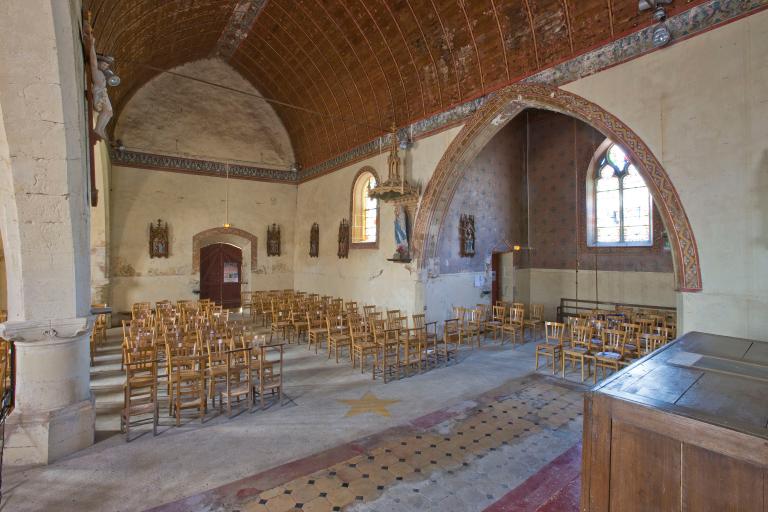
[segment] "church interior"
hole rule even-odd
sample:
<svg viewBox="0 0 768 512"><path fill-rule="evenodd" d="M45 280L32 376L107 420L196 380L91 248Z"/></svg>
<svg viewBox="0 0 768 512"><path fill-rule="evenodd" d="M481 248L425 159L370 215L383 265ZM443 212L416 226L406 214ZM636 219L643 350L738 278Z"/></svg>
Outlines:
<svg viewBox="0 0 768 512"><path fill-rule="evenodd" d="M768 511L768 87L768 0L2 0L0 9L0 511L348 511L523 512Z"/></svg>

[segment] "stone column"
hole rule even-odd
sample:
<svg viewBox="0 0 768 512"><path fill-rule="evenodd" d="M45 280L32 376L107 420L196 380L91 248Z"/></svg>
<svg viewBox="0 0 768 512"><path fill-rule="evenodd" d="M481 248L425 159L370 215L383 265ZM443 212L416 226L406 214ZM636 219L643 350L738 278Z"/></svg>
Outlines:
<svg viewBox="0 0 768 512"><path fill-rule="evenodd" d="M13 339L16 345L16 408L7 421L5 456L6 464L48 463L94 443L94 411L89 392L90 276L90 261L88 184L85 85L80 30L80 0L1 0L0 5L0 225L7 277L9 322L0 329L0 335Z"/></svg>
<svg viewBox="0 0 768 512"><path fill-rule="evenodd" d="M89 386L89 337L92 327L92 317L87 318L59 319L42 322L11 322L0 325L0 335L14 341L16 352L16 377L15 410L7 420L6 429L5 462L10 465L22 464L49 463L63 456L90 446L94 440L94 408Z"/></svg>

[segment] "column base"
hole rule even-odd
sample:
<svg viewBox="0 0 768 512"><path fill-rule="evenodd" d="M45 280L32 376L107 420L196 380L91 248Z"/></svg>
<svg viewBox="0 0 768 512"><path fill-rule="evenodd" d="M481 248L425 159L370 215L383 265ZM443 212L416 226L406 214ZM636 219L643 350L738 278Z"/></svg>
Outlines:
<svg viewBox="0 0 768 512"><path fill-rule="evenodd" d="M91 446L94 442L95 409L91 399L56 410L36 413L14 411L6 421L3 463L12 466L39 464L48 464L64 456Z"/></svg>
<svg viewBox="0 0 768 512"><path fill-rule="evenodd" d="M90 389L89 338L92 327L92 317L39 321L0 323L0 335L14 341L16 366L15 408L6 421L4 462L9 465L47 464L93 444L95 428L95 409Z"/></svg>

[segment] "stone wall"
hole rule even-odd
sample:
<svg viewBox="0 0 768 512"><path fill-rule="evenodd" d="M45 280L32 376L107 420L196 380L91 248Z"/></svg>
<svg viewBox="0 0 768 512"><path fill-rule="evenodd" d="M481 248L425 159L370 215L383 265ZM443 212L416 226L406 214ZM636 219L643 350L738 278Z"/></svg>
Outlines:
<svg viewBox="0 0 768 512"><path fill-rule="evenodd" d="M522 117L513 120L490 141L468 168L453 197L450 211L444 222L439 244L440 274L485 271L487 257L494 251L504 250L505 239L514 245L524 239L525 216L524 157L525 153L524 124ZM461 214L474 214L476 236L475 253L474 257L460 257L459 219Z"/></svg>
<svg viewBox="0 0 768 512"><path fill-rule="evenodd" d="M530 141L529 163L531 228L530 244L533 250L521 254L521 267L556 269L576 269L578 239L579 268L586 270L597 268L601 270L643 272L673 272L671 253L663 248L663 225L655 205L653 209L653 247L587 247L586 182L590 162L599 146L605 139L604 135L584 123L566 115L540 110L528 110L521 113L520 119L529 119Z"/></svg>
<svg viewBox="0 0 768 512"><path fill-rule="evenodd" d="M155 301L161 299L196 299L194 291L199 289L199 271L194 265L193 238L196 234L215 228L221 228L225 222L226 187L229 187L229 221L233 227L255 235L257 242L252 244L232 230L232 235L224 233L206 235L202 245L216 242L231 243L249 251L255 251L256 265L251 264L252 259L244 253L244 290L280 289L293 287L294 227L297 189L295 185L269 183L247 180L227 180L219 178L114 166L112 174L112 191L110 201L110 249L111 301L116 311L127 311L135 301ZM160 219L169 224L170 254L168 258L149 258L149 224ZM281 257L266 257L266 226L276 222L281 228Z"/></svg>

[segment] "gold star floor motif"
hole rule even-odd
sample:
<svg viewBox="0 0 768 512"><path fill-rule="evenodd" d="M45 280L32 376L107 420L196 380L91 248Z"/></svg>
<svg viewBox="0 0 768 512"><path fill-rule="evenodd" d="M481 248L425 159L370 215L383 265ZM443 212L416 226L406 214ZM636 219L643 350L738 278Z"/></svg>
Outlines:
<svg viewBox="0 0 768 512"><path fill-rule="evenodd" d="M361 414L370 413L377 414L381 416L389 417L390 413L387 407L400 401L401 400L392 400L380 399L370 392L366 392L360 400L337 400L340 402L344 403L350 407L345 417L355 416Z"/></svg>

